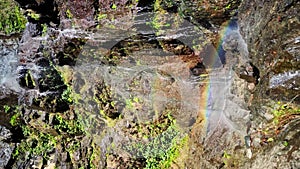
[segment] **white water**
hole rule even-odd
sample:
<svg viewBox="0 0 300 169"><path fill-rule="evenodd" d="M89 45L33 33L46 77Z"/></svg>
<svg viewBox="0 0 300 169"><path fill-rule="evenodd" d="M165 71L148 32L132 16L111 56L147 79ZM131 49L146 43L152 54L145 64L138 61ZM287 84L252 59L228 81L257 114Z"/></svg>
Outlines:
<svg viewBox="0 0 300 169"><path fill-rule="evenodd" d="M19 59L17 53L17 48L18 46L16 44L17 40L11 40L8 42L4 42L4 40L0 40L0 85L2 89L8 90L12 90L16 92L20 92L22 90L21 89L17 81L17 71L18 61Z"/></svg>
<svg viewBox="0 0 300 169"><path fill-rule="evenodd" d="M242 135L246 135L246 124L248 120L250 111L246 109L246 104L242 97L238 96L236 89L245 90L241 84L244 83L238 83L242 86L237 86L236 81L242 81L235 74L233 70L233 66L241 65L245 64L248 60L248 53L247 46L245 42L242 38L240 34L238 29L229 29L223 40L223 47L226 52L226 63L223 68L218 69L214 69L209 73L210 81L210 89L208 94L207 117L208 124L207 125L207 138L210 138L215 132L219 132L221 129L225 128L238 133Z"/></svg>

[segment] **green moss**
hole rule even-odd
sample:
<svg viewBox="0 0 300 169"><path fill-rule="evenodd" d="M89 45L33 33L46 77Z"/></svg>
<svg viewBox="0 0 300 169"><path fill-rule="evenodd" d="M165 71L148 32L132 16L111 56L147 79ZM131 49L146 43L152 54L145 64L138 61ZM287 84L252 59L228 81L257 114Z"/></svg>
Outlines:
<svg viewBox="0 0 300 169"><path fill-rule="evenodd" d="M229 150L224 150L223 156L222 158L225 168L240 168L241 164L243 164L243 161L246 159L242 158L245 156L240 152Z"/></svg>
<svg viewBox="0 0 300 169"><path fill-rule="evenodd" d="M88 160L89 160L89 164L88 168L93 169L97 169L100 161L101 159L101 151L99 146L95 146L97 145L93 142L92 142L90 147L92 148L90 149L89 149L91 153L90 152L90 156Z"/></svg>
<svg viewBox="0 0 300 169"><path fill-rule="evenodd" d="M286 147L290 144L286 141L283 141L282 144Z"/></svg>
<svg viewBox="0 0 300 169"><path fill-rule="evenodd" d="M0 0L0 32L2 32L6 34L17 33L21 32L25 29L25 25L27 21L21 12L19 6L12 0Z"/></svg>
<svg viewBox="0 0 300 169"><path fill-rule="evenodd" d="M28 124L21 123L22 119L22 114L18 113L11 118L12 123L16 127L21 127L23 134L25 138L21 143L17 145L12 155L15 160L21 158L26 160L32 158L32 156L40 156L47 160L48 160L50 154L58 147L65 147L65 151L69 152L71 154L78 150L81 147L80 140L74 138L74 135L79 135L84 133L84 129L81 123L80 117L75 117L71 120L66 119L60 114L55 114L53 118L53 124L44 124L43 129L39 128L35 128L35 126ZM57 132L53 131L56 130Z"/></svg>
<svg viewBox="0 0 300 169"><path fill-rule="evenodd" d="M299 106L290 102L286 103L279 102L275 103L269 103L272 108L269 113L272 113L273 117L273 119L271 120L263 126L262 131L262 135L263 133L266 142L271 144L273 142L283 141L281 137L281 133L285 132L286 128L293 120L299 116L300 112Z"/></svg>

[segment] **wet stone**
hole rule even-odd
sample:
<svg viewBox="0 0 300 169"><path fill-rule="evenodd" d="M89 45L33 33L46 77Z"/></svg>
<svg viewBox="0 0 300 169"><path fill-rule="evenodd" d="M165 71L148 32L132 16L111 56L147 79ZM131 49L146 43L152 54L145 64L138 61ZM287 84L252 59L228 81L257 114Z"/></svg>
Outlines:
<svg viewBox="0 0 300 169"><path fill-rule="evenodd" d="M0 126L0 168L2 167L4 168L7 164L10 159L14 148L14 144L12 143L7 143L6 140L10 138L12 134L9 130L2 126Z"/></svg>

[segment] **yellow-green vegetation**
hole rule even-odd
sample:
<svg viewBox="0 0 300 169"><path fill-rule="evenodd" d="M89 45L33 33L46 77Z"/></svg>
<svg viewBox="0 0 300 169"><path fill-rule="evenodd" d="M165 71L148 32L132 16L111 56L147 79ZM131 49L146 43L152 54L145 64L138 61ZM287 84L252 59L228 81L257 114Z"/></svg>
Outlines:
<svg viewBox="0 0 300 169"><path fill-rule="evenodd" d="M117 5L115 4L113 4L111 8L115 10L117 9Z"/></svg>
<svg viewBox="0 0 300 169"><path fill-rule="evenodd" d="M67 9L65 15L66 13L66 17L69 19L72 19L73 17L73 15L71 11L69 10L71 9Z"/></svg>
<svg viewBox="0 0 300 169"><path fill-rule="evenodd" d="M62 115L58 113L54 116L54 119L53 119L55 122L54 129L59 132L61 133L65 133L69 135L80 135L84 133L85 131L82 121L81 117L79 116L77 116L77 119L68 120L64 119Z"/></svg>
<svg viewBox="0 0 300 169"><path fill-rule="evenodd" d="M19 126L22 128L23 134L26 140L17 145L13 153L13 157L16 159L21 157L27 159L33 156L41 156L45 159L49 158L49 153L53 153L53 151L59 143L66 147L66 151L72 153L80 148L80 142L76 141L73 137L75 135L81 135L85 132L82 124L80 118L69 120L64 118L59 114L54 115L53 120L53 126L48 124L44 123L45 130L36 129L28 124L24 124L21 119L21 114L17 112L18 116L14 115L11 119L13 122L14 126ZM53 131L56 130L56 132Z"/></svg>
<svg viewBox="0 0 300 169"><path fill-rule="evenodd" d="M99 21L103 19L107 18L107 14L100 14L102 13L98 14L97 19Z"/></svg>
<svg viewBox="0 0 300 169"><path fill-rule="evenodd" d="M131 97L133 98L126 99L125 103L126 101L126 108L132 111L135 110L136 105L140 103L140 99L137 97Z"/></svg>
<svg viewBox="0 0 300 169"><path fill-rule="evenodd" d="M89 158L89 167L92 169L97 169L97 164L99 164L99 162L101 159L100 155L101 153L100 147L95 145L94 141L93 143L92 141L91 148L92 146L91 150L91 154Z"/></svg>
<svg viewBox="0 0 300 169"><path fill-rule="evenodd" d="M28 158L33 155L43 156L43 158L47 159L47 154L53 151L53 150L56 146L58 138L57 137L59 136L54 136L46 133L42 133L38 131L37 132L39 133L30 133L30 137L25 141L20 143L14 151L13 153L13 157L17 159L20 154L26 153L25 159L26 158Z"/></svg>
<svg viewBox="0 0 300 169"><path fill-rule="evenodd" d="M146 169L155 169L162 168L160 169L169 168L174 160L176 160L182 147L187 144L188 136L184 136L180 133L180 129L176 126L174 118L171 123L166 126L168 124L162 124L162 127L154 124L152 127L153 132L148 133L149 139L148 137L149 142L139 142L133 143L124 147L127 151L132 153L138 157L146 158ZM164 131L158 132L156 129ZM149 124L148 127L152 128ZM168 117L171 118L171 116Z"/></svg>
<svg viewBox="0 0 300 169"><path fill-rule="evenodd" d="M151 22L152 23L147 23L149 24L157 31L156 34L157 35L163 34L165 33L163 28L168 27L170 27L170 24L166 22L169 18L166 18L166 11L162 8L161 3L162 5L162 1L160 0L156 0L154 4L154 10L156 11L154 16Z"/></svg>
<svg viewBox="0 0 300 169"><path fill-rule="evenodd" d="M36 84L32 75L32 73L30 70L26 72L28 73L25 74L25 78L26 86L30 88L32 88L36 86Z"/></svg>
<svg viewBox="0 0 300 169"><path fill-rule="evenodd" d="M42 36L45 36L47 32L48 26L47 28L47 24L43 24L41 25L42 27Z"/></svg>
<svg viewBox="0 0 300 169"><path fill-rule="evenodd" d="M18 113L14 114L10 119L10 124L13 126L17 126L19 117L20 117L20 114Z"/></svg>
<svg viewBox="0 0 300 169"><path fill-rule="evenodd" d="M9 112L10 108L10 106L6 105L4 105L3 108L4 108L4 112L7 113Z"/></svg>
<svg viewBox="0 0 300 169"><path fill-rule="evenodd" d="M62 100L63 100L69 103L73 103L72 92L72 91L71 87L67 86L69 87L65 90L64 91L62 94Z"/></svg>
<svg viewBox="0 0 300 169"><path fill-rule="evenodd" d="M51 119L51 123L46 122L42 120L35 119L39 117L34 117L29 115L23 112L29 111L25 108L20 106L5 106L7 113L11 116L10 121L11 127L20 128L23 134L19 133L20 138L24 137L24 140L19 143L15 148L12 155L14 159L19 159L26 160L31 158L34 156L40 156L47 160L50 154L54 152L54 149L56 149L58 144L61 145L57 147L66 147L66 152L72 153L81 147L79 141L73 138L76 136L84 135L85 131L83 126L81 117L74 115L71 119L68 114L72 114L73 112L56 113L52 114L50 112ZM33 111L37 114L41 114L46 113L41 111ZM32 123L27 123L29 119Z"/></svg>
<svg viewBox="0 0 300 169"><path fill-rule="evenodd" d="M277 102L276 106L275 104L275 108L272 112L273 116L274 114L274 118L273 122L277 125L282 125L292 118L294 117L292 116L299 115L300 113L300 108L295 105L293 105L289 103L283 104L285 103Z"/></svg>
<svg viewBox="0 0 300 169"><path fill-rule="evenodd" d="M150 157L146 159L146 165L145 169L156 169L160 168L161 169L165 169L170 168L171 165L173 161L179 157L179 153L181 148L187 143L187 138L188 138L187 136L179 140L176 139L172 140L172 144L170 148L165 152L157 152L160 153L156 156Z"/></svg>
<svg viewBox="0 0 300 169"><path fill-rule="evenodd" d="M30 9L25 10L27 11L27 15L31 18L35 20L39 20L41 16L41 15Z"/></svg>
<svg viewBox="0 0 300 169"><path fill-rule="evenodd" d="M17 33L21 32L25 29L25 25L27 21L25 17L23 15L21 11L19 6L12 0L0 0L0 32L4 32L6 34Z"/></svg>
<svg viewBox="0 0 300 169"><path fill-rule="evenodd" d="M75 102L77 96L76 95L72 90L71 84L72 76L72 69L68 66L55 66L54 68L58 71L60 76L64 83L67 87L68 88L64 90L61 96L63 101L65 101L70 104Z"/></svg>
<svg viewBox="0 0 300 169"><path fill-rule="evenodd" d="M234 152L229 150L225 150L223 153L223 157L222 158L225 168L239 168L241 164L243 164L244 159L245 161L244 154L240 151L234 151Z"/></svg>
<svg viewBox="0 0 300 169"><path fill-rule="evenodd" d="M10 118L10 122L9 120L10 125L14 127L18 125L21 119L21 113L20 108L19 106L15 106L11 105L13 106L4 105L3 108L4 108L4 112L7 113L7 114Z"/></svg>
<svg viewBox="0 0 300 169"><path fill-rule="evenodd" d="M112 91L110 86L105 84L104 81L102 81L95 86L97 86L95 90L94 99L95 102L99 105L100 113L103 117L109 126L113 126L115 121L114 120L119 118L120 113L118 109L117 108L116 104L118 104L116 100L114 99L114 95Z"/></svg>
<svg viewBox="0 0 300 169"><path fill-rule="evenodd" d="M228 164L230 160L232 157L227 151L224 151L223 156L223 160L225 167L228 167L230 165Z"/></svg>
<svg viewBox="0 0 300 169"><path fill-rule="evenodd" d="M284 103L280 102L278 102L273 104L273 108L271 111L271 112L273 116L273 120L270 122L264 127L263 126L262 132L266 138L265 142L266 141L270 143L276 141L278 141L278 137L282 131L285 127L284 126L290 125L288 124L294 120L294 119L299 118L300 112L299 106L291 103L291 102Z"/></svg>

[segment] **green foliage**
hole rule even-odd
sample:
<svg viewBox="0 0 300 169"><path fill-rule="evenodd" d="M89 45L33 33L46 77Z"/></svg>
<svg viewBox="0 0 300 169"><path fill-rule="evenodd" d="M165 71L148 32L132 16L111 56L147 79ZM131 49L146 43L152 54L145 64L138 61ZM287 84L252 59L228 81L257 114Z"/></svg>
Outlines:
<svg viewBox="0 0 300 169"><path fill-rule="evenodd" d="M223 156L223 161L226 167L230 166L229 165L229 160L233 157L226 151L224 151Z"/></svg>
<svg viewBox="0 0 300 169"><path fill-rule="evenodd" d="M107 14L98 14L98 17L97 18L99 22L101 20L107 18Z"/></svg>
<svg viewBox="0 0 300 169"><path fill-rule="evenodd" d="M14 114L10 119L10 124L13 126L17 126L18 124L18 120L20 116L20 114L18 113Z"/></svg>
<svg viewBox="0 0 300 169"><path fill-rule="evenodd" d="M289 145L287 141L283 141L282 144L286 147Z"/></svg>
<svg viewBox="0 0 300 169"><path fill-rule="evenodd" d="M154 150L150 150L148 149L150 153L149 154L153 153L152 156L148 156L146 159L146 169L168 168L169 168L174 160L179 156L179 152L182 147L187 143L187 139L188 137L187 136L181 139L177 137L172 140L171 141L170 147L165 151L160 151L162 150L161 147L160 147L156 147ZM167 140L163 140L164 138L165 137L160 138L166 143ZM166 145L165 143L162 147L164 148L166 147ZM156 141L155 139L154 143Z"/></svg>
<svg viewBox="0 0 300 169"><path fill-rule="evenodd" d="M229 155L225 150L223 156L223 157L227 159L230 159L231 157L230 153Z"/></svg>
<svg viewBox="0 0 300 169"><path fill-rule="evenodd" d="M45 36L47 32L48 27L47 26L46 24L42 24L41 27L42 25L42 36Z"/></svg>
<svg viewBox="0 0 300 169"><path fill-rule="evenodd" d="M25 11L29 12L26 14L33 19L35 20L39 20L40 18L40 14L38 14L34 11L29 9Z"/></svg>
<svg viewBox="0 0 300 169"><path fill-rule="evenodd" d="M4 112L7 113L8 113L11 108L9 107L11 106L5 105L2 107L4 108Z"/></svg>
<svg viewBox="0 0 300 169"><path fill-rule="evenodd" d="M25 75L25 80L26 86L32 88L36 86L36 84L32 75L32 72L29 70Z"/></svg>
<svg viewBox="0 0 300 169"><path fill-rule="evenodd" d="M300 109L297 107L291 105L287 103L288 104L284 104L280 102L277 102L276 106L275 104L275 108L272 112L274 116L274 119L273 120L275 124L279 124L281 120L282 121L285 117L287 117L291 115L300 114Z"/></svg>
<svg viewBox="0 0 300 169"><path fill-rule="evenodd" d="M182 136L177 128L173 122L168 128L167 130L163 132L159 135L157 135L147 143L142 142L138 142L125 147L129 152L133 152L135 154L139 157L142 157L146 159L146 169L148 169L169 168L173 161L179 156L179 152L180 150L187 142L188 137L187 136L183 137Z"/></svg>
<svg viewBox="0 0 300 169"><path fill-rule="evenodd" d="M134 110L135 108L135 104L138 104L140 102L139 98L135 97L131 97L133 98L127 99L125 100L126 104L126 107L130 110Z"/></svg>
<svg viewBox="0 0 300 169"><path fill-rule="evenodd" d="M15 158L18 158L20 155L25 153L26 155L25 157L26 159L33 155L39 155L43 156L43 158L47 159L47 153L49 153L56 147L57 141L58 137L57 139L55 136L45 133L41 132L36 133L31 130L32 129L26 128L26 131L29 133L26 135L30 136L27 140L20 143L15 149L12 155L14 159Z"/></svg>
<svg viewBox="0 0 300 169"><path fill-rule="evenodd" d="M117 9L117 5L115 4L113 4L111 8L115 10Z"/></svg>
<svg viewBox="0 0 300 169"><path fill-rule="evenodd" d="M79 135L84 133L85 132L84 127L80 118L76 120L67 120L63 118L60 114L56 114L54 117L54 121L55 120L57 124L54 125L54 128L61 133L65 133L71 135Z"/></svg>
<svg viewBox="0 0 300 169"><path fill-rule="evenodd" d="M67 9L66 12L66 16L68 19L72 19L73 17L73 15L71 11L69 10L71 9Z"/></svg>
<svg viewBox="0 0 300 169"><path fill-rule="evenodd" d="M25 25L27 21L26 19L21 12L19 6L12 0L0 0L0 32L4 32L6 34L17 33L21 32L25 29Z"/></svg>
<svg viewBox="0 0 300 169"><path fill-rule="evenodd" d="M34 156L41 156L47 160L50 153L52 153L58 144L66 148L65 150L70 153L73 153L81 147L80 141L74 139L74 135L79 135L84 133L84 129L80 117L76 117L71 120L64 119L61 114L56 114L53 118L53 124L50 125L46 124L44 125L45 130L37 129L32 126L28 124L24 124L19 122L22 117L21 113L16 113L11 119L11 123L22 128L23 134L26 140L22 141L21 143L17 145L12 155L14 159L19 158L23 158L28 159ZM54 131L55 128L57 132Z"/></svg>
<svg viewBox="0 0 300 169"><path fill-rule="evenodd" d="M10 115L10 122L9 120L10 125L14 127L19 125L19 124L21 121L21 110L19 106L12 106L4 105L3 108L4 108L4 112L8 114L9 117Z"/></svg>
<svg viewBox="0 0 300 169"><path fill-rule="evenodd" d="M231 4L230 3L224 8L226 9L230 9L231 8Z"/></svg>
<svg viewBox="0 0 300 169"><path fill-rule="evenodd" d="M69 87L65 90L64 91L62 94L62 100L67 101L65 102L72 103L73 101L72 95L72 91L71 87L67 86Z"/></svg>

